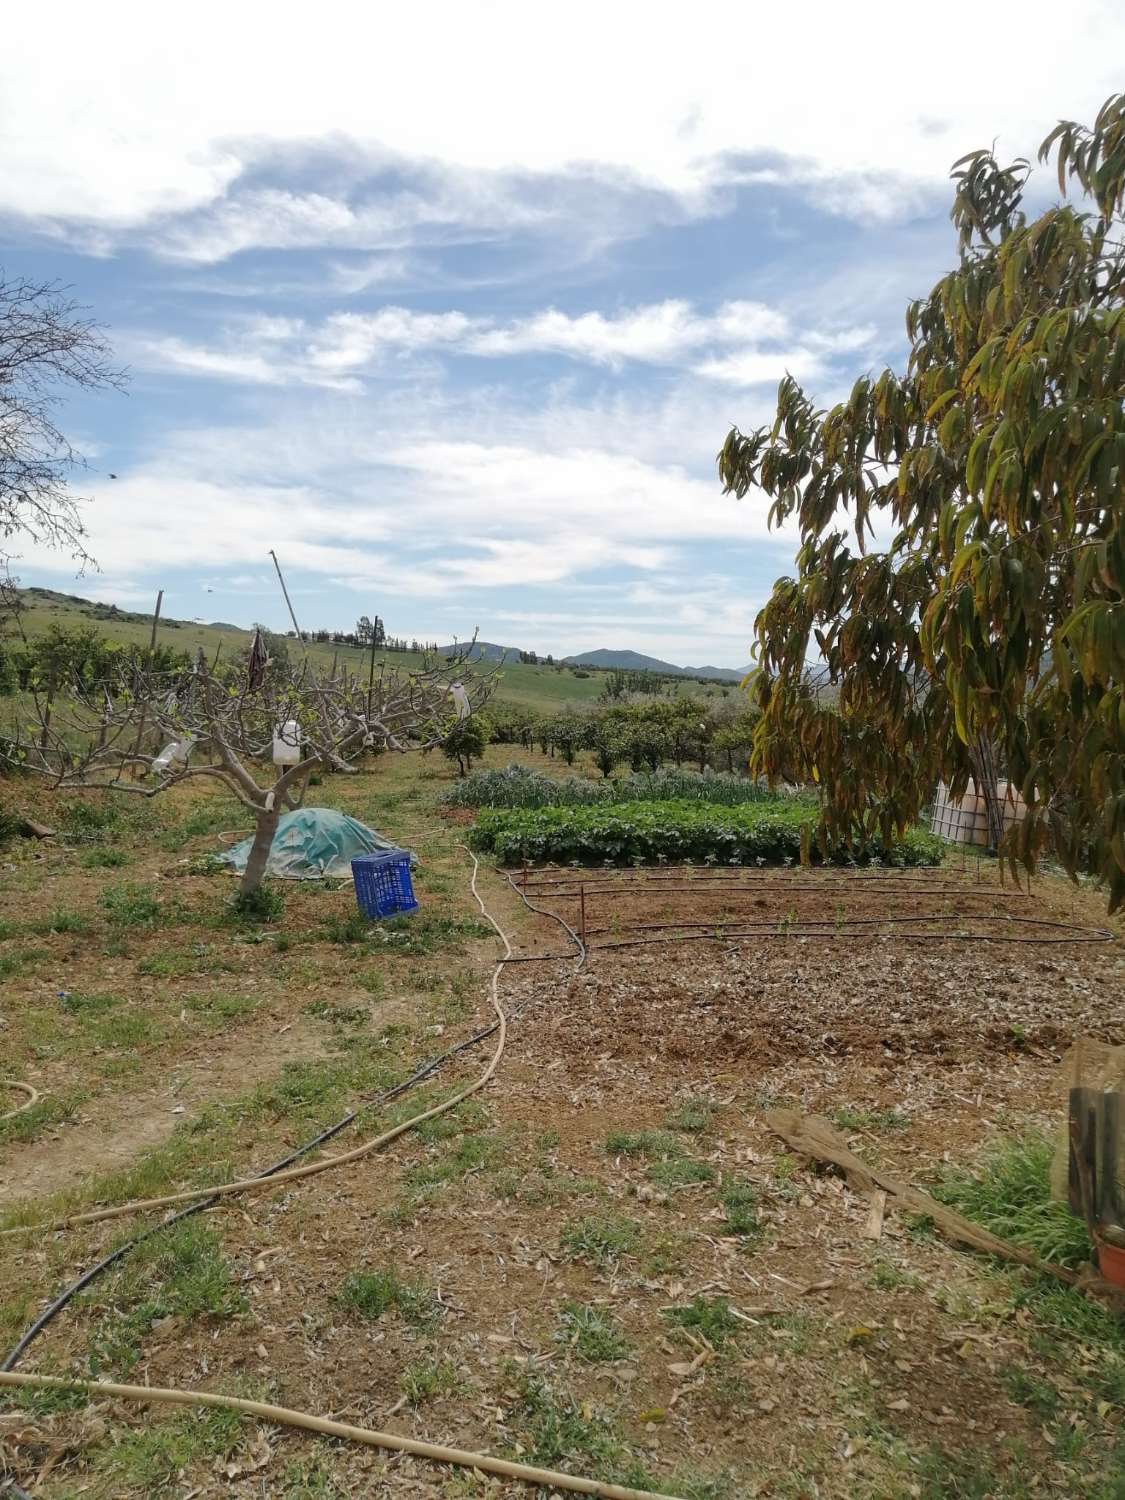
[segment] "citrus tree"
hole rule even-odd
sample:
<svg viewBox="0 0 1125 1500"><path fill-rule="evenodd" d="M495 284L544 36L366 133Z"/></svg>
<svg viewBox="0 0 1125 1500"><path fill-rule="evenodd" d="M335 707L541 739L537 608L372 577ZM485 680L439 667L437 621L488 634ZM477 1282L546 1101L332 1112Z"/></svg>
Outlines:
<svg viewBox="0 0 1125 1500"><path fill-rule="evenodd" d="M754 432L731 431L718 458L721 481L740 498L757 486L771 499L770 524L796 520L801 535L795 576L780 579L756 622L754 770L775 777L789 766L824 789L820 836L860 838L903 829L918 817L939 778L960 796L972 776L988 791L992 764L1012 781L1027 805L1027 817L1001 840L1014 869L1051 847L1068 870L1092 869L1108 883L1111 908L1125 901L1125 501L1125 248L1125 95L1108 99L1091 127L1063 121L1044 140L1038 160L1055 159L1060 200L1029 221L1024 209L1028 162L1002 166L985 150L955 163L952 217L959 240L959 263L905 316L910 352L905 370L860 378L842 404L820 411L791 377L781 382L774 425ZM830 690L818 690L808 663L818 655ZM993 795L990 822L997 843L1001 832Z"/></svg>

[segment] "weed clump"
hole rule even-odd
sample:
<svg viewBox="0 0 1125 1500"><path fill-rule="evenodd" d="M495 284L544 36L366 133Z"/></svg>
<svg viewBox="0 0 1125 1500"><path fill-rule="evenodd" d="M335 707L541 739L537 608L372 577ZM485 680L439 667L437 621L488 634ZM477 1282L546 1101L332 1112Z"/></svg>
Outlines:
<svg viewBox="0 0 1125 1500"><path fill-rule="evenodd" d="M635 1221L615 1216L588 1216L565 1227L561 1237L561 1247L572 1259L583 1259L599 1267L613 1266L636 1246L639 1240L639 1227Z"/></svg>
<svg viewBox="0 0 1125 1500"><path fill-rule="evenodd" d="M595 1363L615 1361L626 1357L630 1347L618 1323L608 1313L597 1307L570 1301L563 1304L559 1328L555 1336L557 1342L573 1350L578 1359L585 1363Z"/></svg>
<svg viewBox="0 0 1125 1500"><path fill-rule="evenodd" d="M710 1298L698 1295L692 1302L683 1306L667 1309L665 1315L672 1324L684 1329L689 1329L701 1335L714 1347L723 1344L738 1330L739 1321L732 1310L729 1300L723 1297Z"/></svg>
<svg viewBox="0 0 1125 1500"><path fill-rule="evenodd" d="M258 923L265 924L276 921L284 911L284 897L281 891L275 887L263 885L251 892L239 892L230 903L230 909L233 920L240 924Z"/></svg>
<svg viewBox="0 0 1125 1500"><path fill-rule="evenodd" d="M389 1311L395 1310L410 1327L420 1330L432 1329L440 1318L440 1305L430 1290L420 1281L404 1281L394 1269L375 1272L352 1271L345 1279L338 1294L338 1301L347 1311L368 1322L376 1321Z"/></svg>

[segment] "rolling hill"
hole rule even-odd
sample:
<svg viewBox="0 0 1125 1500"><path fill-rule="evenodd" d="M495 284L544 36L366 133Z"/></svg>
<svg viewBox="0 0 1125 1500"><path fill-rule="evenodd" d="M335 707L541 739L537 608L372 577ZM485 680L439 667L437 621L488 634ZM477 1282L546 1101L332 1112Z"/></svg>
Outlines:
<svg viewBox="0 0 1125 1500"><path fill-rule="evenodd" d="M543 713L553 713L565 705L592 704L599 696L605 682L598 671L583 668L579 659L570 664L520 663L518 648L506 648L492 642L477 642L477 658L494 665L506 652L497 687L497 698ZM53 590L34 587L21 590L23 627L30 637L45 632L53 623L68 629L93 626L110 639L136 644L149 642L153 616ZM238 653L249 647L252 632L222 621L208 623L161 617L157 639L192 655L200 646L210 658L218 651ZM365 670L371 658L367 648L308 641L303 648L290 640L290 654L303 649L311 661L329 667L334 659L357 673ZM375 660L416 668L420 659L416 653L378 651ZM668 668L669 675L685 675L677 668ZM11 631L0 622L0 633L11 635ZM633 652L638 661L656 662ZM690 688L686 689L707 692L703 687Z"/></svg>
<svg viewBox="0 0 1125 1500"><path fill-rule="evenodd" d="M594 668L652 672L664 675L692 677L705 677L726 682L739 682L750 668L740 670L708 666L698 667L682 667L630 650L612 650L603 648L564 658L567 664Z"/></svg>

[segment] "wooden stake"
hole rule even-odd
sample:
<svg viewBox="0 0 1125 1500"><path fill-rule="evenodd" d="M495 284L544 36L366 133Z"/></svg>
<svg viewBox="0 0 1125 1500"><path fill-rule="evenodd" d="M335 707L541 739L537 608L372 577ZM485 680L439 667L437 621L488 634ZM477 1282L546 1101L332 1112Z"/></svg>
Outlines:
<svg viewBox="0 0 1125 1500"><path fill-rule="evenodd" d="M584 949L586 945L586 897L585 882L580 883L580 938Z"/></svg>

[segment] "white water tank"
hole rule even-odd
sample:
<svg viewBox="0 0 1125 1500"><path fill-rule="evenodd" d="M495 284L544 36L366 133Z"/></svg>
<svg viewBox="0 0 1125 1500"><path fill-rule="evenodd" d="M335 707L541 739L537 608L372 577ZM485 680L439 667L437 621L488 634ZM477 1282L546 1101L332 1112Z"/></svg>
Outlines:
<svg viewBox="0 0 1125 1500"><path fill-rule="evenodd" d="M273 739L272 758L275 765L284 766L298 764L301 758L301 737L300 726L296 720L288 720L276 728Z"/></svg>

